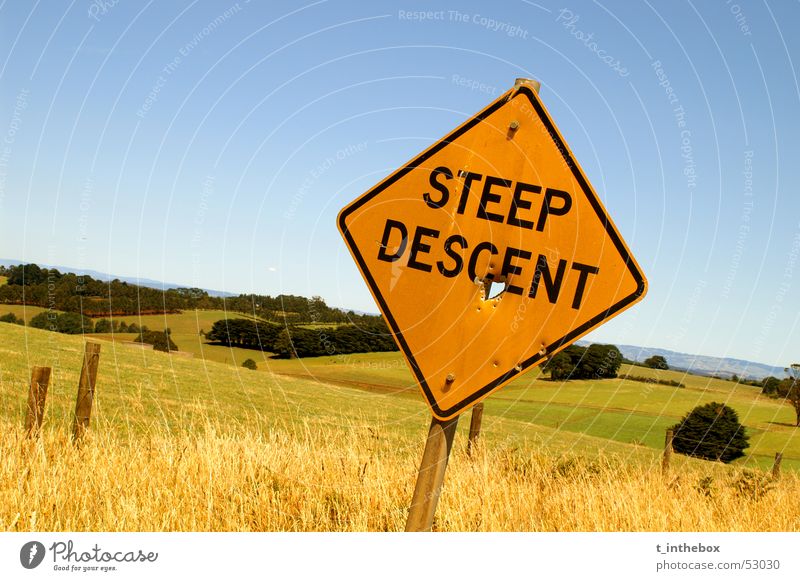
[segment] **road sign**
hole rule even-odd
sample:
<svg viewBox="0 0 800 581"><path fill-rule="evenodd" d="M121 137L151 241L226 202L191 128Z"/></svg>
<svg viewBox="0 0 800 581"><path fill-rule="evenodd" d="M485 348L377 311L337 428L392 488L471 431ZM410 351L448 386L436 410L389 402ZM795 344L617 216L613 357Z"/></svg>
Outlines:
<svg viewBox="0 0 800 581"><path fill-rule="evenodd" d="M509 91L343 209L338 216L339 229L435 416L443 420L453 417L641 299L647 290L645 277L530 83L520 81Z"/></svg>

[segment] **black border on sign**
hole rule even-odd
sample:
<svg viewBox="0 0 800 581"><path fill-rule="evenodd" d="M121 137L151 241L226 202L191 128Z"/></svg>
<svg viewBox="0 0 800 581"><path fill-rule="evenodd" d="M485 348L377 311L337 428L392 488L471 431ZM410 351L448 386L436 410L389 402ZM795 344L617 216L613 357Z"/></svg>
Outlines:
<svg viewBox="0 0 800 581"><path fill-rule="evenodd" d="M428 402L437 417L448 419L458 414L471 404L530 367L537 365L553 353L570 344L580 336L628 306L645 293L646 285L644 276L611 222L600 202L551 121L534 91L524 85L515 90L526 95L598 217L637 284L637 290L546 347L544 355L539 353L522 362L518 369L513 368L452 407L444 410L439 407L402 333L352 237L346 223L347 218L355 211L473 127L507 104L516 93L509 96L504 95L478 114L342 210L338 218L339 228L362 273L367 281L400 347L403 351Z"/></svg>

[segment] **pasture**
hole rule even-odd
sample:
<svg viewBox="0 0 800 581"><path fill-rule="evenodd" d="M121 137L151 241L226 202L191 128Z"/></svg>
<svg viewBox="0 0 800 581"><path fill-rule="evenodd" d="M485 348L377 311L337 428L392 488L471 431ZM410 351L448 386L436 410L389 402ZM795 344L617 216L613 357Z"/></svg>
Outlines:
<svg viewBox="0 0 800 581"><path fill-rule="evenodd" d="M68 443L84 338L0 323L0 455L7 460L0 469L0 530L401 530L430 416L399 354L383 353L290 360L269 359L268 354L246 351L259 365L258 372L199 357L188 359L103 340L91 429L86 444L78 449ZM685 382L685 389L621 380L551 382L532 372L486 400L483 429L476 457L465 454L468 417L461 420L435 527L441 530L800 530L800 509L792 500L800 491L800 451L791 407L759 396L758 389L729 382L635 367L633 375L655 374ZM728 466L675 455L671 472L662 478L659 467L665 429L698 403L722 400L738 411L752 438L747 457ZM41 439L31 443L22 434L28 380L33 364L53 367ZM774 483L764 475L776 451L784 452L783 477Z"/></svg>

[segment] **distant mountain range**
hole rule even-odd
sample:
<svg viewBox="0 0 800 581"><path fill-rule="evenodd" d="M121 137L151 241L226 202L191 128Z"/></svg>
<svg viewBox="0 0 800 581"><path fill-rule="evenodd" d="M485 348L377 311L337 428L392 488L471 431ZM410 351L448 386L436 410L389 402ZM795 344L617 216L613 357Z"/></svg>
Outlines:
<svg viewBox="0 0 800 581"><path fill-rule="evenodd" d="M119 276L88 269L79 269L65 266L51 265L36 263L42 268L59 270L58 271L64 273L72 273L80 275L85 275L104 282L108 282L116 279L131 284L162 290L177 288L186 288L187 285L160 281L146 278L130 277ZM219 297L229 297L238 296L238 293L232 293L210 289L201 289L207 292L210 296ZM24 261L16 260L0 259L0 265L5 266L12 266L31 263Z"/></svg>
<svg viewBox="0 0 800 581"><path fill-rule="evenodd" d="M768 376L782 378L786 376L784 367L776 367L760 363L739 359L696 355L657 348L652 348L629 345L617 345L624 357L633 361L641 362L654 355L660 355L664 357L671 369L687 371L696 375L730 377L734 374L743 379L761 379ZM590 342L581 341L577 344L586 345Z"/></svg>

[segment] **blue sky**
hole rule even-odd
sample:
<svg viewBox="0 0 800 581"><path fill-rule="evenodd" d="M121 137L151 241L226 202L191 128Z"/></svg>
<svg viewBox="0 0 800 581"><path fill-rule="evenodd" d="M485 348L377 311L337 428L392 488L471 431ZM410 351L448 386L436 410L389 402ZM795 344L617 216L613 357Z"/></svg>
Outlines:
<svg viewBox="0 0 800 581"><path fill-rule="evenodd" d="M591 339L784 364L800 359L800 199L797 189L800 155L800 92L797 79L800 45L791 25L800 21L798 2L417 2L149 2L98 0L93 2L1 3L0 13L0 257L63 265L236 292L319 294L333 305L373 312L378 310L335 229L337 210L526 76L542 81L541 97L648 277L651 289L643 302L595 332Z"/></svg>

